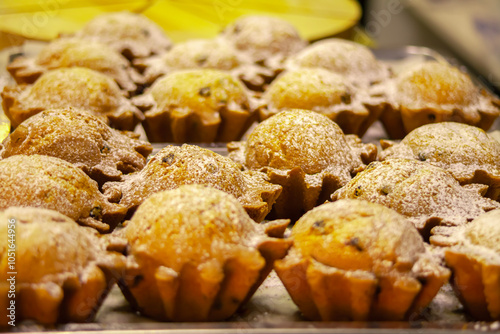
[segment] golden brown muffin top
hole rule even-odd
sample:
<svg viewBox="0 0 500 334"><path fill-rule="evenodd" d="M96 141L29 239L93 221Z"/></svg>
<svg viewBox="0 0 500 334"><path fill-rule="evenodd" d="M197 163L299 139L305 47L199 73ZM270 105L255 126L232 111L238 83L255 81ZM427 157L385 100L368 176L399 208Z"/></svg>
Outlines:
<svg viewBox="0 0 500 334"><path fill-rule="evenodd" d="M479 98L479 93L469 76L462 72L457 68L445 63L441 63L434 61L429 61L417 65L400 74L396 81L396 97L401 104L413 107L424 106L429 104L465 106L477 103Z"/></svg>
<svg viewBox="0 0 500 334"><path fill-rule="evenodd" d="M298 67L309 68L323 68L340 74L348 78L354 83L367 85L380 82L388 78L390 74L388 68L378 61L370 49L365 46L358 43L338 38L330 38L313 43L308 46L291 57L287 62L287 68L294 68Z"/></svg>
<svg viewBox="0 0 500 334"><path fill-rule="evenodd" d="M228 158L207 149L192 145L185 144L181 146L167 146L155 155L139 173L126 176L125 182L111 183L105 184L103 188L109 198L118 197L121 203L133 210L141 203L152 194L160 191L173 189L186 184L201 184L210 186L235 196L244 205L252 206L263 202L263 194L272 193L279 193L281 187L270 184L264 180L263 176L241 171L241 167Z"/></svg>
<svg viewBox="0 0 500 334"><path fill-rule="evenodd" d="M144 254L160 262L164 266L179 272L185 263L191 263L195 266L212 261L223 263L229 258L241 255L256 249L259 242L266 237L263 227L253 222L235 197L216 189L199 185L185 185L173 190L159 192L151 196L139 207L126 228L124 233L130 245L131 255Z"/></svg>
<svg viewBox="0 0 500 334"><path fill-rule="evenodd" d="M95 230L80 226L66 216L56 211L39 208L17 207L13 207L0 211L0 248L2 275L13 270L8 270L7 252L8 248L8 235L9 221L15 221L16 255L16 261L15 265L17 273L16 283L35 283L59 281L63 281L66 275L77 274L81 273L87 265L100 259L104 261L105 249L102 240L98 238Z"/></svg>
<svg viewBox="0 0 500 334"><path fill-rule="evenodd" d="M49 109L29 118L16 128L2 143L3 149L0 153L2 158L20 154L29 155L38 154L56 157L67 161L81 168L99 183L106 180L120 180L122 173L129 173L141 170L146 163L146 159L152 150L152 145L130 137L125 134L111 128L101 120L87 112L75 109Z"/></svg>
<svg viewBox="0 0 500 334"><path fill-rule="evenodd" d="M151 115L158 113L162 113L166 111L181 115L192 111L204 121L208 122L220 119L219 113L221 109L236 110L249 112L249 100L246 90L241 82L226 72L210 69L200 69L175 72L158 79L153 85L149 91L152 98L153 108L145 113ZM143 99L146 97L138 97Z"/></svg>
<svg viewBox="0 0 500 334"><path fill-rule="evenodd" d="M245 165L251 169L257 169L268 167L279 169L291 169L295 167L300 167L308 174L318 173L330 166L338 167L338 169L350 171L362 164L361 159L354 154L339 126L328 118L315 112L306 110L288 110L271 117L258 125L248 137L245 147Z"/></svg>
<svg viewBox="0 0 500 334"><path fill-rule="evenodd" d="M450 171L460 181L466 178L472 178L477 170L483 170L500 179L500 143L490 136L480 128L460 123L449 122L422 125L411 132L398 144L388 141L381 143L386 149L380 153L380 159L385 160L395 158L401 158L416 159L427 162Z"/></svg>
<svg viewBox="0 0 500 334"><path fill-rule="evenodd" d="M420 161L405 159L391 159L381 162L373 162L362 172L357 175L345 186L335 192L332 196L333 200L348 198L365 200L384 205L407 217L424 235L428 233L429 228L426 224L460 225L464 224L487 211L500 207L499 203L482 197L478 192L482 190L476 187L463 187L454 179L452 174L438 167Z"/></svg>
<svg viewBox="0 0 500 334"><path fill-rule="evenodd" d="M423 239L412 225L406 218L394 211L381 205L360 200L345 199L332 203L324 204L309 211L300 219L296 223L292 229L292 236L294 240L294 245L304 257L312 258L319 262L329 266L345 270L355 270L376 271L394 267L404 271L410 270L417 259L425 250Z"/></svg>
<svg viewBox="0 0 500 334"><path fill-rule="evenodd" d="M284 57L292 54L302 49L307 43L299 35L295 27L286 21L277 18L266 16L253 15L240 18L225 28L221 35L224 38L233 43L236 48L245 52L255 61L265 61L276 56Z"/></svg>
<svg viewBox="0 0 500 334"><path fill-rule="evenodd" d="M33 83L30 80L34 74L40 75L48 70L59 68L76 67L82 67L91 69L109 76L115 80L122 88L128 91L134 91L136 88L134 81L140 80L139 74L132 69L128 60L107 45L103 43L75 38L61 38L53 41L43 48L37 56L33 58L18 57L7 67L11 72L18 82Z"/></svg>
<svg viewBox="0 0 500 334"><path fill-rule="evenodd" d="M486 213L474 219L471 223L464 227L464 234L465 236L471 244L488 248L496 252L500 256L500 210L496 209Z"/></svg>
<svg viewBox="0 0 500 334"><path fill-rule="evenodd" d="M145 57L163 52L171 47L172 43L161 28L143 15L124 11L99 15L90 21L79 31L74 35L80 38L96 40L106 44L129 58Z"/></svg>
<svg viewBox="0 0 500 334"><path fill-rule="evenodd" d="M102 232L109 232L121 221L125 214L125 208L119 205L109 203L99 191L97 183L88 177L83 171L66 161L57 158L41 155L15 155L0 161L0 210L13 206L30 206L55 210L84 225L91 226Z"/></svg>

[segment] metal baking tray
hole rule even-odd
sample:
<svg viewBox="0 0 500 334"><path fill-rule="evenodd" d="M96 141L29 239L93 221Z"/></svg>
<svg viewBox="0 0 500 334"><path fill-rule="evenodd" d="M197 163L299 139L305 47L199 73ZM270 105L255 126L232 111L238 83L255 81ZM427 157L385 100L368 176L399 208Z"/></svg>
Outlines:
<svg viewBox="0 0 500 334"><path fill-rule="evenodd" d="M419 317L406 322L314 322L304 319L275 273L273 271L257 291L250 301L228 320L222 322L194 323L158 322L134 313L116 285L111 291L96 316L94 322L81 324L71 323L48 328L29 322L25 322L13 328L13 332L30 332L39 331L60 333L64 332L79 333L102 331L122 334L131 332L176 334L177 333L261 333L265 334L280 333L386 333L465 333L481 331L500 331L500 322L474 322L468 318L458 300L454 295L449 284L444 286L430 305ZM451 62L435 51L424 47L407 46L403 48L388 50L374 50L375 54L380 60L390 63L396 71L414 63L430 60ZM376 122L363 137L363 141L376 143L386 135L380 123ZM226 144L217 143L203 146L223 155L227 155ZM155 152L169 144L167 143L153 144ZM492 131L500 129L500 120L493 125Z"/></svg>

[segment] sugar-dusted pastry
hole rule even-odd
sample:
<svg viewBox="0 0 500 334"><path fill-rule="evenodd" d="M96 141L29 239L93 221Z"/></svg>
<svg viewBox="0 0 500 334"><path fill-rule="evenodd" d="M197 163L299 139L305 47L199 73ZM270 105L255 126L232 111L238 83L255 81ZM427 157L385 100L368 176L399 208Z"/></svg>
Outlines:
<svg viewBox="0 0 500 334"><path fill-rule="evenodd" d="M107 121L112 127L122 130L134 130L135 126L144 118L143 114L134 106L129 101L113 79L103 74L87 68L79 67L52 69L41 76L31 85L6 86L1 94L4 112L10 120L13 128L17 127L21 122L42 111L48 109L73 107L85 110Z"/></svg>
<svg viewBox="0 0 500 334"><path fill-rule="evenodd" d="M240 81L224 71L209 69L195 69L175 72L158 79L145 94L137 97L133 100L135 104L145 111L145 119L143 123L148 139L152 142L173 142L177 143L196 142L225 142L233 140L238 140L254 121L254 114L249 93Z"/></svg>
<svg viewBox="0 0 500 334"><path fill-rule="evenodd" d="M451 65L434 61L428 61L409 68L401 73L390 83L386 86L381 88L381 93L386 96L391 106L386 109L380 118L389 136L393 138L400 139L416 128L425 124L449 121L469 124L488 130L500 113L500 101L476 87L469 76Z"/></svg>
<svg viewBox="0 0 500 334"><path fill-rule="evenodd" d="M103 187L106 196L112 201L116 201L129 208L129 217L143 201L154 193L159 191L173 189L185 184L199 184L208 185L231 194L238 199L252 219L258 222L262 221L269 211L281 191L281 186L268 183L262 173L242 172L240 166L229 159L214 152L200 147L185 144L181 146L167 146L151 158L143 170L138 173L125 176L125 182L114 182L106 183Z"/></svg>
<svg viewBox="0 0 500 334"><path fill-rule="evenodd" d="M7 69L11 74L18 84L32 84L44 73L50 70L59 68L78 67L85 67L102 73L114 79L122 89L133 93L137 88L135 83L142 80L141 76L131 66L127 59L107 45L103 43L75 38L61 38L53 41L44 47L36 57L30 58L22 56L15 58L13 62L8 65Z"/></svg>
<svg viewBox="0 0 500 334"><path fill-rule="evenodd" d="M301 50L307 45L307 41L303 40L294 26L287 22L281 19L268 16L253 15L241 17L226 27L220 36L233 44L235 48L247 54L255 63L259 63L271 69L278 69L283 66L282 62L287 57Z"/></svg>
<svg viewBox="0 0 500 334"><path fill-rule="evenodd" d="M282 73L272 82L262 96L262 101L259 111L259 117L261 121L283 110L296 108L312 110L326 116L337 123L345 133L363 135L371 124L376 121L385 107L378 97L370 96L367 90L351 85L347 79L341 75L321 68L300 68L295 70Z"/></svg>
<svg viewBox="0 0 500 334"><path fill-rule="evenodd" d="M275 263L275 269L294 301L305 316L312 320L335 321L404 320L416 315L429 304L443 284L447 282L450 274L428 250L418 232L406 218L394 211L381 205L364 201L347 199L324 204L308 212L293 226L291 236L294 243L287 256Z"/></svg>
<svg viewBox="0 0 500 334"><path fill-rule="evenodd" d="M250 298L272 269L275 260L284 256L291 243L285 239L281 239L288 221L277 221L264 225L257 224L250 218L236 198L219 190L199 185L185 185L176 189L157 193L148 198L139 208L122 232L128 243L126 250L128 256L127 267L119 285L133 308L145 315L159 320L180 321L220 321L229 317Z"/></svg>
<svg viewBox="0 0 500 334"><path fill-rule="evenodd" d="M355 42L337 38L329 38L311 44L288 59L285 67L289 69L304 68L323 68L342 75L350 82L357 86L365 87L383 82L392 76L388 66L377 60L371 50L365 46Z"/></svg>
<svg viewBox="0 0 500 334"><path fill-rule="evenodd" d="M0 161L0 210L15 206L44 208L58 211L63 214L83 225L92 227L103 233L112 231L124 217L126 213L126 208L120 205L111 203L100 193L97 183L88 176L81 170L70 163L58 158L40 155L15 155Z"/></svg>
<svg viewBox="0 0 500 334"><path fill-rule="evenodd" d="M390 208L407 217L417 228L424 238L428 238L431 229L437 225L450 225L454 226L463 225L487 211L500 207L500 203L480 196L488 188L483 185L471 185L461 186L448 171L421 161L408 159L391 159L383 162L373 162L362 172L357 175L346 185L332 195L332 200L347 199L359 199L381 204Z"/></svg>
<svg viewBox="0 0 500 334"><path fill-rule="evenodd" d="M143 15L123 11L125 12L118 12L102 14L89 21L82 29L75 33L75 37L84 39L97 41L108 45L115 50L124 55L127 59L142 58L147 57L151 55L163 53L171 47L172 43L168 37L164 33L163 29Z"/></svg>
<svg viewBox="0 0 500 334"><path fill-rule="evenodd" d="M381 161L396 158L406 158L424 161L449 171L462 184L478 183L488 185L486 196L493 199L498 199L500 195L500 143L486 133L480 128L460 123L450 122L443 122L432 124L424 125L412 131L398 144L391 141L380 141L384 150L378 155Z"/></svg>
<svg viewBox="0 0 500 334"><path fill-rule="evenodd" d="M69 108L65 109L51 109L45 110L21 123L2 143L3 148L0 152L0 157L5 158L18 154L29 155L38 154L56 157L67 161L80 168L99 184L112 180L117 181L121 179L122 175L139 171L145 166L147 157L152 151L152 145L134 138L131 133L125 133L112 129L101 120L87 112L75 109Z"/></svg>
<svg viewBox="0 0 500 334"><path fill-rule="evenodd" d="M24 320L32 320L45 325L51 325L62 322L87 322L92 321L99 307L117 278L115 273L123 270L125 266L125 258L120 254L106 251L104 240L99 238L95 230L80 226L71 219L56 211L38 208L17 207L0 210L0 285L1 325L6 326L11 319L6 316L11 314L7 308L14 299L9 297L11 278L15 278L15 325ZM8 257L15 257L14 261L8 261ZM11 240L12 230L16 233Z"/></svg>
<svg viewBox="0 0 500 334"><path fill-rule="evenodd" d="M456 227L438 227L437 235L431 237L431 243L441 246L445 246L445 262L451 269L453 273L453 287L459 299L469 313L477 320L500 320L500 210L493 210L478 217L466 226Z"/></svg>
<svg viewBox="0 0 500 334"><path fill-rule="evenodd" d="M283 218L297 219L307 211L327 200L334 191L349 182L352 176L364 169L365 165L376 159L377 150L374 144L363 144L359 138L354 135L345 136L339 126L323 115L310 111L297 109L284 111L259 124L249 135L247 141L228 143L229 157L250 170L264 173L271 183L282 185L283 189L270 214L270 219Z"/></svg>

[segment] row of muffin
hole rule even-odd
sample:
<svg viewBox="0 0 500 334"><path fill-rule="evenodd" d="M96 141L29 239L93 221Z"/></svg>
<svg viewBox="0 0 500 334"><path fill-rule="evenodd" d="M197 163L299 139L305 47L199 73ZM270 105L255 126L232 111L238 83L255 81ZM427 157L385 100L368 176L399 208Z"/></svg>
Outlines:
<svg viewBox="0 0 500 334"><path fill-rule="evenodd" d="M150 142L227 142L240 139L253 122L264 120L282 110L293 108L308 109L326 115L340 126L345 133L362 136L377 119L381 120L390 138L400 138L419 126L430 123L446 121L460 122L488 129L500 113L499 100L476 87L468 75L446 63L430 61L394 74L387 65L377 60L369 49L356 43L339 39L328 39L308 45L289 23L270 17L244 17L231 24L214 40L190 40L173 46L154 23L139 15L127 13L114 13L97 17L72 36L57 39L50 43L34 58L19 57L7 68L19 85L6 87L2 93L4 110L14 128L27 118L45 109L74 107L87 110L103 118L114 128L132 131L141 121Z"/></svg>
<svg viewBox="0 0 500 334"><path fill-rule="evenodd" d="M131 243L137 243L128 271L118 265L104 280L102 275L87 288L102 293L114 279L118 280L126 297L136 309L157 319L182 320L214 320L229 316L249 297L271 269L273 260L286 256L290 238L263 242L262 255L268 262L242 251L244 259L212 258L207 249L228 249L223 242L216 237L219 223L286 218L298 221L292 231L294 247L302 247L301 251L291 250L285 261L276 263L276 269L292 297L306 317L314 319L401 320L424 307L450 275L426 249L423 239L440 246L461 243L452 236L465 234L476 251L458 256L444 254L450 267L469 276L454 275L457 288L472 289L474 298L460 290L460 298L477 319L498 319L497 294L498 250L495 246L498 225L496 213L484 214L498 208L500 144L478 128L457 123L440 123L421 127L411 133L399 144L387 142L377 161L377 146L363 143L354 135L344 135L339 126L325 116L306 110L283 111L258 125L244 142L229 143L230 159L196 146L167 146L145 163L152 147L130 134L111 129L104 122L84 111L69 109L44 111L22 123L3 143L0 164L0 208L33 207L56 210L82 225L90 226L101 232L110 232L127 217L148 223L114 234L106 247L128 253ZM54 287L51 273L27 281L28 295L43 298L26 306L47 302L47 288ZM252 229L267 230L272 237L280 237L289 221L279 221L261 226L248 223L241 235L252 236ZM154 258L169 256L182 262L184 253L188 263L199 255L207 264L183 269L183 263L158 264ZM40 321L52 322L59 316L70 321L85 320L58 314L60 303L52 299L53 318L34 317ZM208 185L219 190L180 190L166 195L162 192L190 184ZM238 207L239 219L221 209L221 195ZM226 282L242 282L238 272L254 278L244 292ZM163 234L153 231L157 228L179 229L164 234L181 239L146 241ZM348 290L353 304L330 304ZM338 283L339 290L328 292L313 289L330 286L329 279ZM370 217L373 228L350 222L352 213L354 221ZM180 287L185 281L199 283L200 291ZM186 293L187 301L176 309L179 291ZM232 232L222 240L239 243L238 233ZM324 205L331 209L312 209L330 198L337 203ZM202 304L198 293L209 293L213 298ZM162 196L173 197L178 201L162 203ZM488 227L476 227L475 219L486 222ZM43 263L58 263L57 257L50 257ZM257 269L246 272L242 263ZM342 212L338 222L328 220ZM366 297L361 304L356 292ZM215 201L209 194L204 191L217 193ZM73 254L66 249L52 251ZM81 306L81 299L76 299L74 306ZM377 249L389 243L389 249ZM297 287L297 278L305 280ZM389 292L380 294L385 285ZM329 235L339 232L339 238Z"/></svg>

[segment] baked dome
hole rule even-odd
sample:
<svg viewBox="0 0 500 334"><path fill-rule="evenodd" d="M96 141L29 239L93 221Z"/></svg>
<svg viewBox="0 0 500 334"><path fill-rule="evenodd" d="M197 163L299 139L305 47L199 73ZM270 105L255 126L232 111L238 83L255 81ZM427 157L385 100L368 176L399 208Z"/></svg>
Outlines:
<svg viewBox="0 0 500 334"><path fill-rule="evenodd" d="M124 269L124 258L116 253L107 252L105 243L93 229L79 226L71 219L58 212L40 208L12 207L0 211L0 256L1 278L5 283L10 271L7 259L9 255L8 229L15 225L16 251L16 320L35 320L43 324L53 324L57 322L80 322L91 321L102 301L116 280L112 272ZM1 296L8 306L8 295L6 291ZM4 316L2 321L5 325L8 318Z"/></svg>
<svg viewBox="0 0 500 334"><path fill-rule="evenodd" d="M161 53L169 49L172 45L172 43L159 26L141 14L132 13L123 11L125 12L106 13L98 16L91 20L79 31L75 33L75 36L84 39L95 40L108 45L129 59L147 57L151 55Z"/></svg>
<svg viewBox="0 0 500 334"><path fill-rule="evenodd" d="M145 120L143 124L150 141L155 142L174 142L178 143L195 142L225 142L239 139L248 128L254 120L250 104L250 97L243 84L227 72L210 69L199 69L174 72L157 80L145 94L134 99L136 105L145 110Z"/></svg>
<svg viewBox="0 0 500 334"><path fill-rule="evenodd" d="M137 88L135 83L141 81L140 75L131 66L128 60L107 45L96 41L91 41L75 38L61 38L53 41L43 48L37 56L32 58L20 57L15 58L13 62L8 65L7 68L18 84L32 84L45 72L58 68L79 67L83 67L91 69L109 76L115 80L122 89L133 93Z"/></svg>
<svg viewBox="0 0 500 334"><path fill-rule="evenodd" d="M396 158L403 158L414 159L427 162L433 165L444 169L452 173L455 178L462 184L469 184L473 183L484 184L489 187L486 196L493 199L498 199L500 195L500 143L490 136L482 129L461 123L447 122L439 122L441 123L423 125L409 133L399 144L389 141L381 141L384 150L378 156L381 161Z"/></svg>
<svg viewBox="0 0 500 334"><path fill-rule="evenodd" d="M205 321L222 320L232 315L242 303L249 299L256 289L271 271L274 260L283 256L290 245L289 241L268 237L264 225L255 224L235 197L219 190L199 185L184 185L176 189L157 193L148 198L141 204L123 232L128 242L127 250L129 263L121 288L134 307L144 314L160 320L189 321ZM282 235L287 222L279 222Z"/></svg>
<svg viewBox="0 0 500 334"><path fill-rule="evenodd" d="M173 189L186 184L199 184L208 185L235 196L253 219L259 222L267 215L281 190L280 186L271 184L265 180L264 176L258 173L242 172L240 166L229 159L207 149L186 144L181 146L167 146L155 155L140 172L126 177L124 182L110 182L103 186L106 195L113 201L118 201L129 209L129 215L149 196L159 191Z"/></svg>
<svg viewBox="0 0 500 334"><path fill-rule="evenodd" d="M100 184L113 180L120 180L123 174L137 172L145 166L147 156L152 152L152 146L148 143L130 137L131 133L122 133L116 130L112 129L101 120L87 112L70 108L65 109L47 109L31 117L19 125L2 143L3 148L0 152L2 158L20 154L27 155L39 154L56 157L67 161L80 168L92 178Z"/></svg>
<svg viewBox="0 0 500 334"><path fill-rule="evenodd" d="M363 170L365 164L374 160L376 156L376 147L372 144L364 145L355 135L345 136L337 124L326 117L312 111L295 109L283 111L261 123L248 135L247 141L235 142L228 145L229 157L249 169L265 173L271 182L283 186L284 190L274 207L271 216L277 218L285 218L298 219L304 212L325 201L331 193L351 180L351 175Z"/></svg>
<svg viewBox="0 0 500 334"><path fill-rule="evenodd" d="M295 223L292 229L293 246L287 257L276 262L275 269L294 301L305 316L313 320L355 320L359 321L374 320L403 320L422 310L433 298L449 276L449 271L439 265L438 259L432 258L417 230L403 216L392 210L381 205L360 200L347 199L321 205L309 211Z"/></svg>
<svg viewBox="0 0 500 334"><path fill-rule="evenodd" d="M407 159L391 159L381 162L373 162L362 172L357 175L346 185L331 196L333 200L350 198L359 199L381 204L390 208L407 217L417 228L424 237L428 237L431 229L437 225L463 225L487 211L500 207L499 203L481 196L480 193L485 187L467 186L462 186L454 179L452 174L440 168L424 162Z"/></svg>
<svg viewBox="0 0 500 334"><path fill-rule="evenodd" d="M83 225L90 226L101 232L110 232L124 217L126 209L122 206L108 202L100 192L97 183L88 177L83 171L66 161L52 157L40 155L15 155L0 161L0 209L5 209L14 206L45 208L55 210L65 215Z"/></svg>
<svg viewBox="0 0 500 334"><path fill-rule="evenodd" d="M427 124L447 121L463 123L476 126L486 130L490 128L494 121L500 114L500 102L492 96L476 87L469 76L450 64L433 61L428 61L409 68L398 75L393 82L383 89L386 93L390 105L380 117L389 135L393 138L402 138L408 133L420 126Z"/></svg>
<svg viewBox="0 0 500 334"><path fill-rule="evenodd" d="M72 107L85 110L107 121L112 127L122 130L132 130L144 117L141 112L126 99L123 93L111 78L101 73L82 67L72 67L52 70L45 73L32 85L6 86L2 93L4 111L11 121L12 126L16 127L23 121L41 111L48 109Z"/></svg>

